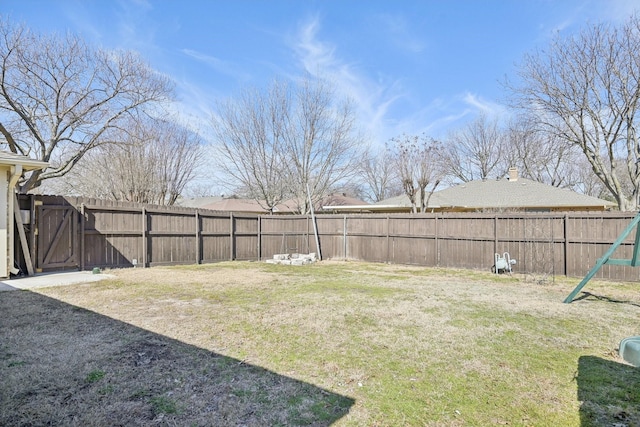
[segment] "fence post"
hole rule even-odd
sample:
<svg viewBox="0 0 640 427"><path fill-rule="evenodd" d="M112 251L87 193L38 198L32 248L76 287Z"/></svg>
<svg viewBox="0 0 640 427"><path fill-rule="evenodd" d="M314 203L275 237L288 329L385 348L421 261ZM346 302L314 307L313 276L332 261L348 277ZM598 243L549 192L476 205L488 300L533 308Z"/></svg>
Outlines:
<svg viewBox="0 0 640 427"><path fill-rule="evenodd" d="M438 229L439 220L439 215L437 212L435 215L435 266L439 268L440 262L440 245Z"/></svg>
<svg viewBox="0 0 640 427"><path fill-rule="evenodd" d="M29 195L30 209L30 222L29 233L30 251L30 255L35 267L37 268L36 261L37 263L36 240L36 235L35 231L37 226L36 219L36 204L35 195L31 194Z"/></svg>
<svg viewBox="0 0 640 427"><path fill-rule="evenodd" d="M229 212L230 224L230 261L234 261L234 247L235 243L234 226L234 219L233 212Z"/></svg>
<svg viewBox="0 0 640 427"><path fill-rule="evenodd" d="M148 227L147 212L145 206L142 209L142 234L141 232L142 238L142 263L144 269L148 266Z"/></svg>
<svg viewBox="0 0 640 427"><path fill-rule="evenodd" d="M498 217L497 213L494 217L494 253L497 253L498 251Z"/></svg>
<svg viewBox="0 0 640 427"><path fill-rule="evenodd" d="M563 266L564 270L563 272L564 276L567 276L568 270L568 233L568 224L569 214L565 213L563 220L563 236L564 240L563 249Z"/></svg>
<svg viewBox="0 0 640 427"><path fill-rule="evenodd" d="M85 270L85 226L86 228L85 221L85 205L83 202L81 205L80 217L81 215L80 222L80 249L79 253L80 259L80 270L83 271Z"/></svg>
<svg viewBox="0 0 640 427"><path fill-rule="evenodd" d="M257 251L258 261L261 261L262 259L262 215L258 215L257 218L258 222L257 227L258 227L257 236L257 246L258 244Z"/></svg>
<svg viewBox="0 0 640 427"><path fill-rule="evenodd" d="M201 223L199 213L196 209L195 215L196 227L196 235L195 233L196 239L196 264L201 264L202 258L202 241L201 243L202 236Z"/></svg>

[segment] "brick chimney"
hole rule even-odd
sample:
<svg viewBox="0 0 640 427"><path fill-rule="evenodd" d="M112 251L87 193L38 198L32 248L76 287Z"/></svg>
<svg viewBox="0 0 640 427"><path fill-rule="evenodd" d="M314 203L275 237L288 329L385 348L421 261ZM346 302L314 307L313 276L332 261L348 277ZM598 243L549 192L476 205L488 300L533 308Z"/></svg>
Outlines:
<svg viewBox="0 0 640 427"><path fill-rule="evenodd" d="M508 170L508 180L511 181L517 181L518 179L518 169L515 167L510 167Z"/></svg>

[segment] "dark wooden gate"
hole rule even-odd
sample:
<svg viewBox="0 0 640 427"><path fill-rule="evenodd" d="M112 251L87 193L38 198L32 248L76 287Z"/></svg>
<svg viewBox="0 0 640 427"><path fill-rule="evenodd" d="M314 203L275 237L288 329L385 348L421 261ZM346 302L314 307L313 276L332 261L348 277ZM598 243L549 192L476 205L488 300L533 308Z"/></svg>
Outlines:
<svg viewBox="0 0 640 427"><path fill-rule="evenodd" d="M79 267L78 221L78 212L73 206L45 206L38 206L37 219L38 229L38 251L36 268L43 270L51 270L74 269Z"/></svg>

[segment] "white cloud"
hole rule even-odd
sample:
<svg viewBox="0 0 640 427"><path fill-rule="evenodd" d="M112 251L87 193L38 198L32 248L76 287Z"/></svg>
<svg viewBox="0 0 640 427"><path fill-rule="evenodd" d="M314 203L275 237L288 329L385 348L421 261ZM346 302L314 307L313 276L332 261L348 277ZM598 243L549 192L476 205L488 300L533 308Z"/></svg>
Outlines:
<svg viewBox="0 0 640 427"><path fill-rule="evenodd" d="M329 69L341 68L341 66L334 57L335 51L335 47L318 39L318 34L320 27L319 17L315 17L305 24L301 26L296 37L298 41L294 45L305 70L313 75L317 75L320 71L324 72Z"/></svg>
<svg viewBox="0 0 640 427"><path fill-rule="evenodd" d="M490 101L488 101L477 95L467 92L462 97L464 103L476 110L478 112L484 113L487 117L496 118L504 117L507 113L507 109L503 105Z"/></svg>
<svg viewBox="0 0 640 427"><path fill-rule="evenodd" d="M250 78L249 74L243 71L235 64L231 62L222 60L214 56L210 55L190 49L182 49L181 52L189 57L205 64L217 72L224 75L230 76L236 79L243 80L247 80Z"/></svg>
<svg viewBox="0 0 640 427"><path fill-rule="evenodd" d="M610 0L604 2L601 12L602 16L612 21L619 23L626 21L632 14L640 12L640 5L637 0Z"/></svg>
<svg viewBox="0 0 640 427"><path fill-rule="evenodd" d="M450 99L436 98L432 100L425 105L417 109L409 115L401 119L395 126L396 135L402 132L416 134L424 133L435 138L440 138L445 136L447 132L453 127L458 126L471 116L473 116L476 110L462 102L458 96Z"/></svg>
<svg viewBox="0 0 640 427"><path fill-rule="evenodd" d="M320 22L319 18L315 17L300 26L293 43L294 50L305 72L317 78L327 79L336 86L338 92L346 95L353 101L357 109L366 134L381 143L393 135L389 135L388 126L388 111L399 99L405 96L400 80L383 77L372 78L364 74L356 65L348 63L338 56L338 48L330 43L319 38Z"/></svg>
<svg viewBox="0 0 640 427"><path fill-rule="evenodd" d="M212 112L215 101L215 93L206 89L200 85L193 84L185 80L177 82L177 88L179 99L171 105L174 113L187 125L192 129L196 129L200 132L209 125Z"/></svg>
<svg viewBox="0 0 640 427"><path fill-rule="evenodd" d="M128 49L134 49L142 52L147 55L160 49L156 43L156 35L158 31L158 24L150 18L150 13L153 9L152 4L146 0L137 0L133 1L121 0L118 3L119 6L118 15L119 20L114 23L114 27L118 29L119 38L122 45Z"/></svg>
<svg viewBox="0 0 640 427"><path fill-rule="evenodd" d="M489 117L504 119L509 113L505 106L486 99L475 93L467 92L446 98L422 99L418 93L409 92L403 84L402 79L385 76L370 76L355 62L349 63L339 55L339 47L321 38L321 24L319 18L315 17L300 27L293 47L304 70L315 77L328 79L337 86L338 91L350 97L357 107L360 121L366 134L370 136L373 142L383 143L395 136L405 133L413 134L426 133L434 137L442 137L452 128L462 126L465 122L481 113ZM399 31L405 24L399 19L394 22Z"/></svg>
<svg viewBox="0 0 640 427"><path fill-rule="evenodd" d="M69 4L61 3L61 9L63 10L66 17L73 25L74 30L83 35L87 40L91 40L97 43L103 42L103 35L100 30L98 25L95 24L91 18L91 14L87 8L87 3L80 1L75 1Z"/></svg>
<svg viewBox="0 0 640 427"><path fill-rule="evenodd" d="M381 15L377 18L382 29L382 30L389 39L398 48L413 54L418 54L424 51L425 47L425 42L412 34L411 28L409 23L403 15L394 14L396 15L386 14L388 15Z"/></svg>
<svg viewBox="0 0 640 427"><path fill-rule="evenodd" d="M592 25L597 23L608 22L614 25L618 25L626 21L632 14L640 12L640 5L637 0L586 0L575 3L575 7L568 9L565 15L554 17L557 21L540 24L539 28L541 40L545 40L559 33L579 31L586 25Z"/></svg>

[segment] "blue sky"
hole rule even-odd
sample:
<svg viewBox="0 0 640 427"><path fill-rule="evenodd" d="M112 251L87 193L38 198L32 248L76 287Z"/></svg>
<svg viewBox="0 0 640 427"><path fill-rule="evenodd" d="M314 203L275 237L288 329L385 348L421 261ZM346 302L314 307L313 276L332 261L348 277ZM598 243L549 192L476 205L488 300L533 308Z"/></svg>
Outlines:
<svg viewBox="0 0 640 427"><path fill-rule="evenodd" d="M284 1L212 0L0 0L0 13L39 31L70 31L79 33L89 42L106 47L137 50L156 69L170 76L175 82L180 101L179 112L197 122L204 123L212 113L217 99L232 96L247 86L265 87L276 76L297 77L306 73L319 74L334 81L340 93L351 97L356 103L361 126L372 141L382 142L402 133L426 133L439 139L481 113L506 116L505 95L500 82L506 76L515 76L515 66L524 53L543 46L555 32L570 34L587 24L604 21L618 23L627 18L638 4L636 0L453 0L449 1L367 0Z"/></svg>

